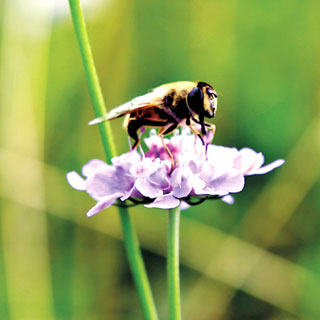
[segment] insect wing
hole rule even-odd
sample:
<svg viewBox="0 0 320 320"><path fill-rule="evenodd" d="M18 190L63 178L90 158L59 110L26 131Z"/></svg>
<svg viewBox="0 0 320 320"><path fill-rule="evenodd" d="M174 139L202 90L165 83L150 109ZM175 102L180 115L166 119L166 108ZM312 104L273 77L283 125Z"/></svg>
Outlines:
<svg viewBox="0 0 320 320"><path fill-rule="evenodd" d="M111 120L117 118L118 118L133 111L150 107L157 105L163 101L158 99L154 99L154 95L152 91L151 93L146 94L141 96L139 96L130 101L123 104L113 109L105 115L100 117L96 118L89 122L89 125L92 125L100 123L107 120Z"/></svg>
<svg viewBox="0 0 320 320"><path fill-rule="evenodd" d="M132 100L113 109L108 113L108 118L109 120L114 119L118 117L120 117L135 110L136 110L147 107L151 104L152 104L152 93L150 93L137 97Z"/></svg>

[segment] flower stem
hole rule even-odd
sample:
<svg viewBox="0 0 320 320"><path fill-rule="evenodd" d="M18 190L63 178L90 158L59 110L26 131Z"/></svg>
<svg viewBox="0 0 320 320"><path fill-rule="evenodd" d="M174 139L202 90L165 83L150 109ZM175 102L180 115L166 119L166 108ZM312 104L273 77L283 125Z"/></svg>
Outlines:
<svg viewBox="0 0 320 320"><path fill-rule="evenodd" d="M131 267L131 271L133 275L140 300L142 307L145 319L153 320L158 319L157 312L153 300L151 289L148 280L145 268L139 247L139 243L128 212L127 208L119 208L122 225L123 229L125 245L129 262Z"/></svg>
<svg viewBox="0 0 320 320"><path fill-rule="evenodd" d="M94 111L96 117L99 117L107 113L98 77L95 66L90 44L89 41L82 9L80 4L80 0L69 0L70 9L81 55L84 67L88 87ZM117 154L110 123L106 121L99 124L99 128L104 150L108 161Z"/></svg>
<svg viewBox="0 0 320 320"><path fill-rule="evenodd" d="M154 320L158 319L156 310L152 295L151 290L139 245L138 239L130 218L127 208L119 208L119 212L121 219L124 241L129 262L139 297L145 319ZM84 67L88 86L96 118L106 113L106 109L97 73L95 67L94 61L88 37L82 10L79 0L69 0L70 9L79 46ZM109 122L104 122L98 125L106 157L108 160L116 155L116 149L112 134L111 127Z"/></svg>
<svg viewBox="0 0 320 320"><path fill-rule="evenodd" d="M169 209L168 235L168 246L167 267L168 279L169 301L169 320L181 320L180 293L179 266L179 235L180 213L180 208Z"/></svg>

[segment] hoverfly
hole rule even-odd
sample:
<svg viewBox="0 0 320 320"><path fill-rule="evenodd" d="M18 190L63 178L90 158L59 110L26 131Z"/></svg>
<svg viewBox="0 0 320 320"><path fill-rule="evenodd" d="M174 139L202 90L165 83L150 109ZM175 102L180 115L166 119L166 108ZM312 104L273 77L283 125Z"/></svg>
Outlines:
<svg viewBox="0 0 320 320"><path fill-rule="evenodd" d="M211 128L215 132L215 126L204 121L205 117L210 118L214 117L217 109L217 94L211 85L201 81L197 82L181 81L162 85L154 89L149 93L138 97L113 109L105 115L89 122L90 125L100 123L104 121L118 118L127 115L123 125L127 130L129 136L134 139L133 150L140 144L140 138L138 134L138 130L146 126L155 127L160 127L159 134L163 142L163 136L172 133L179 125L187 125L203 142L202 135L207 134L207 128ZM167 146L163 143L172 160L172 156ZM196 124L201 125L201 135L197 128Z"/></svg>

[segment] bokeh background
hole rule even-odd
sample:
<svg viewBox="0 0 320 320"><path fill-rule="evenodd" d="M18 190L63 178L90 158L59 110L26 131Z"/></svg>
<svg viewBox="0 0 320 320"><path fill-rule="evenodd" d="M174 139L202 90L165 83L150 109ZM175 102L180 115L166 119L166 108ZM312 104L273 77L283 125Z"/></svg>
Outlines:
<svg viewBox="0 0 320 320"><path fill-rule="evenodd" d="M244 191L235 196L235 205L230 205L217 201L209 201L183 212L181 224L181 275L183 319L262 319L279 320L320 318L320 215L320 171L319 62L320 56L319 23L320 2L316 0L228 1L164 0L160 1L94 0L83 2L90 39L107 107L112 108L163 83L180 80L202 80L214 85L220 95L218 112L214 122L217 127L215 143L240 148L247 146L264 153L267 163L279 158L287 159L284 166L264 176L248 177ZM68 171L79 170L91 158L105 159L97 127L86 125L94 116L89 97L77 43L69 14L67 0L45 1L1 0L0 5L1 32L0 38L0 319L28 319L141 319L142 315L125 254L117 210L112 207L89 219L85 214L95 203L86 193L73 190L66 182L65 176ZM159 313L161 319L167 319L166 254L166 235L167 211L136 207L130 211L137 230ZM121 119L111 122L119 153L128 151L127 137Z"/></svg>

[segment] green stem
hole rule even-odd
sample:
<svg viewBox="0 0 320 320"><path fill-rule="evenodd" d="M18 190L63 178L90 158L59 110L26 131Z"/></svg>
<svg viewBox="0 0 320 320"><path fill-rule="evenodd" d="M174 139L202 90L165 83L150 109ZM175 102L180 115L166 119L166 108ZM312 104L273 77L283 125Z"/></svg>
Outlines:
<svg viewBox="0 0 320 320"><path fill-rule="evenodd" d="M169 320L181 320L180 294L179 266L179 235L180 213L180 208L169 209L168 235L168 246L167 267L168 279L169 301Z"/></svg>
<svg viewBox="0 0 320 320"><path fill-rule="evenodd" d="M139 246L138 240L134 229L127 208L119 208L122 225L123 229L125 245L129 262L131 267L131 271L133 275L140 300L142 307L145 319L158 319L158 318L151 291L141 253Z"/></svg>
<svg viewBox="0 0 320 320"><path fill-rule="evenodd" d="M106 114L106 108L99 81L95 66L90 44L89 41L82 9L80 4L80 0L69 0L70 9L81 55L84 67L88 87L94 111L96 118ZM117 154L112 132L110 123L107 121L99 124L99 128L102 141L107 160L109 160Z"/></svg>
<svg viewBox="0 0 320 320"><path fill-rule="evenodd" d="M130 266L141 303L144 318L150 320L156 320L158 319L156 310L152 295L151 289L146 272L136 233L131 221L127 208L119 208L119 212L121 219L124 241ZM78 42L85 71L88 86L96 118L106 113L106 109L97 73L95 68L94 61L88 37L82 10L79 0L69 0L70 9ZM108 160L116 155L116 149L112 134L111 127L109 122L104 122L98 125L106 157Z"/></svg>

